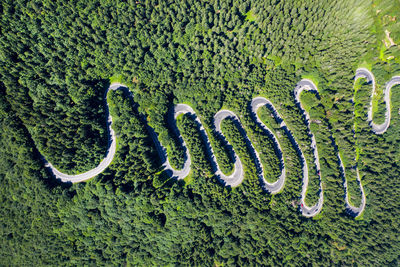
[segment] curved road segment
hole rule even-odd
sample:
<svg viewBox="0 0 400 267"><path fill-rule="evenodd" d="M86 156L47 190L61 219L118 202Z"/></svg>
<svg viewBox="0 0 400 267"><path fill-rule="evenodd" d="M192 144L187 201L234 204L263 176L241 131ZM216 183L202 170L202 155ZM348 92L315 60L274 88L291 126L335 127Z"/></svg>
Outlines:
<svg viewBox="0 0 400 267"><path fill-rule="evenodd" d="M258 175L263 184L263 188L272 194L280 192L284 186L286 177L286 170L281 146L278 140L271 130L261 121L257 114L257 110L262 106L265 106L271 110L276 120L280 121L280 125L292 139L297 149L303 165L303 182L301 196L301 211L304 216L309 217L315 216L321 211L323 203L323 192L321 179L320 175L320 191L319 200L314 206L310 207L305 204L305 200L309 179L309 171L306 159L299 145L278 112L270 101L262 97L255 97L251 103L251 108L252 114L256 122L264 131L267 135L271 137L280 156L281 174L276 182L272 183L268 183L264 177L264 170L258 153L250 141L245 133L238 117L232 112L228 110L222 110L215 114L214 119L214 124L216 132L224 138L221 128L222 121L227 118L233 118L242 128L247 143L255 159L256 166L258 170ZM105 94L107 122L109 138L107 154L97 167L84 173L73 175L66 174L59 171L50 163L44 159L45 166L50 168L55 177L64 182L70 182L75 183L84 181L94 177L101 173L111 164L116 152L116 135L112 127L112 118L109 112L107 101L107 93L111 90L117 90L121 88L127 89L126 85L119 83L112 83ZM376 86L373 74L367 69L361 68L356 70L355 81L361 78L366 78L368 82L371 82L373 87L370 106L368 112L368 120L375 134L383 134L388 128L390 124L390 91L393 86L400 84L400 76L395 76L386 85L384 96L386 105L385 122L379 125L374 124L372 120L372 98L375 93ZM232 150L235 159L234 170L231 175L225 175L219 167L212 148L206 131L198 117L196 116L195 121L199 125L201 133L206 145L216 175L223 181L225 185L233 187L240 185L244 177L244 172L241 160ZM157 135L151 127L148 127L150 135L156 147L158 153L163 163L164 169L172 172L171 176L178 179L182 179L189 175L191 162L191 158L185 143L177 128L175 128L186 150L185 155L185 160L183 168L179 170L174 169L170 164L167 155L166 150L158 141ZM314 162L317 172L320 174L320 167L318 152L315 137L310 130L310 117L300 102L300 95L303 90L313 91L318 94L318 90L314 83L307 79L303 79L297 85L294 90L295 101L304 114L311 140L311 146L314 156ZM354 207L349 204L347 189L347 182L345 178L344 185L346 193L346 205L349 210L358 215L364 210L366 202L364 191L360 179L359 173L357 168L357 179L360 185L360 189L362 193L362 201L360 207ZM187 113L196 115L194 111L191 107L185 104L177 104L174 109L174 120L169 122L176 126L176 119L178 115ZM345 171L341 157L338 155L342 171L345 177ZM131 98L133 93L129 91Z"/></svg>
<svg viewBox="0 0 400 267"><path fill-rule="evenodd" d="M107 153L105 158L101 161L99 165L93 169L81 174L74 175L70 175L63 173L58 170L49 162L44 159L46 167L50 168L56 178L58 178L64 182L70 182L75 183L84 181L94 177L101 173L109 166L113 159L116 152L116 136L114 131L111 126L112 124L112 118L109 112L108 104L106 104L107 126L108 126L109 140ZM112 83L106 91L104 97L107 103L107 95L110 90L116 90L120 88L128 88L124 85L119 83Z"/></svg>
<svg viewBox="0 0 400 267"><path fill-rule="evenodd" d="M385 122L381 124L375 124L373 121L373 98L376 93L376 83L374 75L366 68L360 68L356 70L356 74L354 80L356 81L360 78L366 78L367 82L372 84L372 91L371 95L370 106L368 110L368 116L367 120L370 124L374 133L377 134L381 134L385 133L390 125L391 115L390 91L393 86L400 84L400 76L395 76L386 84L384 94L384 101L386 106L385 117Z"/></svg>
<svg viewBox="0 0 400 267"><path fill-rule="evenodd" d="M259 160L262 168L262 172L261 177L263 181L266 190L273 194L280 192L283 188L285 182L286 176L286 170L284 162L283 154L281 146L278 140L272 131L262 122L257 113L258 109L263 106L265 106L270 109L273 113L274 117L277 121L281 121L281 127L283 128L285 125L282 118L274 106L270 101L263 97L257 97L252 100L251 104L251 108L252 114L255 119L257 124L261 127L266 134L271 137L274 143L276 148L279 152L280 158L279 158L281 167L282 166L281 170L281 174L278 180L273 183L269 183L265 180L263 167L260 158ZM257 153L258 159L259 157Z"/></svg>
<svg viewBox="0 0 400 267"><path fill-rule="evenodd" d="M229 186L234 187L240 185L243 180L244 176L243 168L242 163L240 159L234 151L233 152L235 159L234 167L234 171L231 175L227 176L221 171L219 167L216 173L226 184L227 185L231 185ZM218 112L217 112L214 117L214 125L217 133L221 134L223 137L223 134L221 130L221 124L223 120L227 118L231 118L235 120L240 123L240 122L237 116L232 112L228 110L222 110ZM215 156L214 158L214 159L216 163Z"/></svg>
<svg viewBox="0 0 400 267"><path fill-rule="evenodd" d="M294 90L294 94L296 102L300 107L305 117L308 130L312 140L311 145L314 155L314 162L316 166L317 171L320 177L320 189L319 200L315 205L311 207L307 206L305 202L306 194L307 189L309 181L308 168L307 162L302 152L301 154L301 158L303 162L303 183L301 197L301 209L303 216L312 217L316 215L321 211L323 203L323 195L322 182L320 173L320 165L318 151L315 137L310 129L310 116L301 103L300 98L301 92L305 90L314 92L318 95L319 94L318 90L316 86L312 81L307 79L302 79L297 85Z"/></svg>
<svg viewBox="0 0 400 267"><path fill-rule="evenodd" d="M339 153L338 152L338 156L341 170L344 178L344 182L345 196L346 208L357 217L358 216L364 211L366 204L366 198L364 190L362 185L358 167L357 166L353 167L356 169L357 178L357 181L359 184L361 195L361 202L359 207L354 207L354 206L350 204L348 190L348 186L346 176L345 167L344 167L342 159Z"/></svg>
<svg viewBox="0 0 400 267"><path fill-rule="evenodd" d="M234 170L232 174L228 176L223 173L219 167L216 158L209 141L208 135L199 118L196 116L194 121L199 125L201 134L204 140L207 145L208 152L211 156L212 165L215 166L214 171L220 178L224 183L225 185L233 187L240 185L244 177L243 172L243 167L241 162L239 158L233 150L233 152L235 159ZM182 144L186 149L186 160L184 166L182 170L176 170L172 168L167 159L164 165L166 170L172 171L172 176L178 179L184 179L188 175L190 171L191 159L185 142L183 140ZM215 127L217 132L223 136L220 128L222 121L226 118L231 117L236 120L238 120L235 114L231 112L226 110L222 110L214 116L214 121ZM174 118L175 120L174 125L176 125L176 119L180 114L184 114L188 113L192 115L196 115L195 112L191 107L186 104L177 104L174 109ZM178 130L177 134L181 137Z"/></svg>
<svg viewBox="0 0 400 267"><path fill-rule="evenodd" d="M116 135L112 127L112 118L106 104L106 112L108 119L109 144L106 156L97 167L87 172L75 175L71 175L60 172L50 163L45 160L45 165L50 168L56 178L60 179L64 182L70 182L75 183L84 181L94 177L103 172L109 166L115 155L116 151ZM206 140L213 164L216 168L215 172L226 185L234 187L240 185L244 177L244 172L241 160L233 150L233 153L235 158L234 171L230 176L224 174L219 167L212 149L209 145L207 132L196 115L196 121L200 127L200 131ZM156 133L150 129L150 134L163 163L164 169L172 172L172 177L179 179L185 178L190 173L191 158L186 148L186 159L183 168L179 170L174 169L169 163L165 148L159 143ZM258 153L247 138L247 140L256 157L256 165L261 171L258 176L263 180L265 189L272 194L280 192L284 186L286 175L286 171L283 160L283 155L280 159L282 166L282 172L278 180L273 183L268 183L264 178L264 173L260 158ZM239 118L231 111L227 110L222 110L214 115L214 123L216 131L224 137L221 128L222 121L227 118L232 118L241 125ZM257 115L257 109L263 105L266 105L273 108L273 112L277 119L281 121L281 128L286 127L281 117L270 101L264 98L254 98L251 104L252 111ZM176 126L176 118L181 114L189 113L195 115L194 110L189 106L185 104L177 104L174 109L174 123ZM309 217L313 216L321 210L322 200L317 205L310 208L304 205L302 211L303 215ZM304 204L305 192L308 182L308 168L303 154L302 159L304 163L303 174L304 175L303 182L302 203ZM281 156L282 150L277 138L273 134L261 121L256 115L257 123L272 136ZM118 83L112 83L105 94L105 99L107 103L107 93L111 90L117 90L122 88L128 89L126 85ZM181 144L186 147L184 140ZM180 137L179 130L175 129Z"/></svg>
<svg viewBox="0 0 400 267"><path fill-rule="evenodd" d="M367 120L375 134L382 134L386 132L390 125L391 115L390 90L394 86L400 84L400 76L395 76L386 84L384 94L384 101L386 106L385 117L385 122L381 124L375 124L373 121L373 98L376 93L376 81L374 76L368 69L364 68L360 68L356 70L356 74L354 78L354 83L361 78L365 78L372 86L372 91L370 99L370 105L368 109L368 113ZM345 167L343 164L342 158L338 152L339 163L340 161L340 167L344 177L344 182L345 196L346 208L350 211L357 216L361 214L364 210L366 205L366 198L364 190L361 181L359 170L357 166L352 167L356 169L357 180L360 188L361 196L361 202L359 207L356 207L350 204L348 190L348 186L346 176ZM353 105L355 102L354 95L353 97Z"/></svg>
<svg viewBox="0 0 400 267"><path fill-rule="evenodd" d="M170 170L172 173L172 177L176 177L178 180L183 179L187 176L189 175L190 171L191 162L191 158L189 153L185 142L183 138L181 138L182 140L182 144L185 148L185 156L186 160L185 160L183 168L181 170L177 170L172 167L169 162L168 157L164 157L163 159L164 163L163 165L165 169L166 170ZM194 115L194 112L192 108L191 108L187 105L181 104L179 104L175 106L174 111L174 124L176 127L176 119L180 114L193 113ZM178 134L179 134L179 130L176 129ZM162 149L162 145L157 145L160 146Z"/></svg>

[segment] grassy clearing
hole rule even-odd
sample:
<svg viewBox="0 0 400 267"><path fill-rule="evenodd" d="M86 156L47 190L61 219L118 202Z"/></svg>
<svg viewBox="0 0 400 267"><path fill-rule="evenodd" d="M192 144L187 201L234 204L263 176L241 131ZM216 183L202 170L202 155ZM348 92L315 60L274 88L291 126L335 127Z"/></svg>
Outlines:
<svg viewBox="0 0 400 267"><path fill-rule="evenodd" d="M300 96L300 100L302 105L307 113L310 113L311 109L319 103L317 101L316 103L316 98L315 93L308 91L303 91Z"/></svg>
<svg viewBox="0 0 400 267"><path fill-rule="evenodd" d="M376 95L373 96L372 101L372 112L373 122L377 124L381 124L385 122L385 114L386 106L385 106L383 90L377 86L376 91Z"/></svg>
<svg viewBox="0 0 400 267"><path fill-rule="evenodd" d="M184 178L185 184L185 186L190 185L194 180L193 170L191 170L189 174Z"/></svg>
<svg viewBox="0 0 400 267"><path fill-rule="evenodd" d="M251 10L247 12L246 15L246 20L250 22L252 22L256 20L257 18L257 17L252 10Z"/></svg>
<svg viewBox="0 0 400 267"><path fill-rule="evenodd" d="M373 61L377 61L374 58L375 51L378 51L379 57L380 60L386 62L392 59L392 56L385 53L390 49L391 39L395 44L399 45L400 39L400 30L398 14L400 14L400 5L398 1L388 0L376 0L373 4L373 14L374 22L371 28L371 33L376 36L375 46L376 50L370 50L366 57Z"/></svg>
<svg viewBox="0 0 400 267"><path fill-rule="evenodd" d="M177 123L181 122L184 115L182 112L181 114L179 114L176 118Z"/></svg>
<svg viewBox="0 0 400 267"><path fill-rule="evenodd" d="M400 41L400 30L398 25L399 21L400 7L400 2L391 0L375 0L374 3L376 5L376 9L381 11L378 14L379 19L382 26L390 32L391 32L391 37L396 44Z"/></svg>
<svg viewBox="0 0 400 267"><path fill-rule="evenodd" d="M113 76L109 78L111 84L112 83L116 83L114 82L123 83L124 81L124 80L121 74L114 74Z"/></svg>
<svg viewBox="0 0 400 267"><path fill-rule="evenodd" d="M321 80L320 75L319 73L315 71L316 72L305 73L307 74L302 75L303 80L304 79L308 79L312 81L317 87L319 90L318 86L320 81Z"/></svg>
<svg viewBox="0 0 400 267"><path fill-rule="evenodd" d="M273 61L275 66L276 67L277 67L282 64L282 58L274 55L268 55L267 58L268 59Z"/></svg>
<svg viewBox="0 0 400 267"><path fill-rule="evenodd" d="M371 70L373 66L374 62L371 59L365 58L364 61L363 61L360 63L359 64L357 67L358 68L365 68L369 70Z"/></svg>

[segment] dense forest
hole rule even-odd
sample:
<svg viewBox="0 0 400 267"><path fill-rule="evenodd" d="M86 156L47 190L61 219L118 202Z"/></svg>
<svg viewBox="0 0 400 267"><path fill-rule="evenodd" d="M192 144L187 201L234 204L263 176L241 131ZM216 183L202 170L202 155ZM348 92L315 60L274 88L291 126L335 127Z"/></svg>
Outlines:
<svg viewBox="0 0 400 267"><path fill-rule="evenodd" d="M289 0L130 1L108 0L97 1L3 0L0 6L0 266L114 265L140 266L191 265L211 266L284 265L296 266L319 265L352 265L397 266L400 262L400 179L400 85L391 90L392 117L389 129L382 135L374 134L366 121L372 86L363 79L354 80L356 68L363 67L371 70L377 81L377 92L373 97L374 123L385 121L384 86L393 76L400 75L400 2L391 0ZM305 91L300 98L310 116L310 129L317 141L321 167L324 202L322 212L312 218L306 218L298 211L302 184L302 163L292 141L266 107L260 109L260 117L277 137L282 147L287 174L284 190L274 196L262 189L243 130L260 153L267 181L274 182L280 174L278 153L272 141L253 120L249 104L254 97L263 96L273 103L291 130L311 167L313 160L310 135L301 110L295 102L293 90L302 78L310 79L318 86L319 94ZM244 164L245 178L239 187L225 187L213 173L207 150L194 117L187 114L177 118L177 126L192 157L191 174L183 180L171 179L163 170L148 128L153 128L167 152L172 166L182 167L185 152L175 131L167 121L176 103L186 103L192 107L208 131L211 144L223 173L231 173L234 160L225 142L213 130L213 115L221 109L231 109L240 119L242 126L229 119L222 121L222 132ZM61 183L44 167L43 156L61 171L72 174L85 172L97 166L107 152L107 136L105 92L112 81L127 84L134 95L122 90L108 92L108 102L117 138L117 153L111 165L103 173L88 181L75 184ZM367 199L365 211L357 218L346 210L343 180L347 178L350 203L360 205L361 194L353 166L358 168ZM320 177L311 170L306 202L312 205L318 200ZM346 178L340 169L338 154L343 156Z"/></svg>

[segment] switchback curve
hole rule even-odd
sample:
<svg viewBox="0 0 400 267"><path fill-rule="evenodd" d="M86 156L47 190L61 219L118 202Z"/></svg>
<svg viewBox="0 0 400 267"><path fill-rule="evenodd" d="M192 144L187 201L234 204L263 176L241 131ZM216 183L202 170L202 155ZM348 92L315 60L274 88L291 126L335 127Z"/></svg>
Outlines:
<svg viewBox="0 0 400 267"><path fill-rule="evenodd" d="M385 115L385 121L381 124L377 124L373 122L373 98L376 93L376 83L375 78L371 71L365 68L358 68L354 77L354 86L358 79L364 78L372 85L372 89L368 111L367 120L373 132L380 135L386 132L390 125L391 115L391 111L390 92L392 87L400 84L400 76L395 76L385 85L384 96L384 100L386 108ZM340 153L338 153L338 157L341 171L344 178L344 183L346 208L352 213L356 216L358 216L364 211L366 204L366 197L362 183L359 171L357 164L351 168L356 170L356 177L359 187L361 194L361 202L359 207L352 206L349 200L348 186L346 176L345 167ZM353 105L355 102L354 95L353 97Z"/></svg>
<svg viewBox="0 0 400 267"><path fill-rule="evenodd" d="M101 173L111 164L116 152L116 135L112 127L112 118L108 111L107 97L109 90L117 90L120 88L127 88L126 85L119 83L112 83L105 94L107 122L109 137L109 142L106 156L97 167L82 174L71 175L63 173L58 170L50 163L45 160L45 165L50 168L56 178L60 179L64 182L70 182L75 183L84 181L94 177ZM255 158L255 162L259 170L258 175L262 183L263 189L273 194L275 194L281 191L284 185L286 176L286 170L284 166L282 150L277 138L273 134L261 121L257 115L257 109L263 105L267 105L273 107L273 112L281 122L283 129L286 125L281 117L270 101L262 98L256 98L251 102L252 110L256 115L258 125L269 132L277 146L282 157L280 159L282 167L279 179L273 183L269 183L265 180L263 167L258 152L253 146L244 131L244 135ZM190 154L186 148L184 167L180 170L175 169L170 165L165 149L159 142L156 134L151 128L150 135L156 146L157 151L160 156L164 169L171 172L171 176L177 179L184 179L190 172L191 159ZM242 162L233 150L235 159L234 170L231 175L225 175L219 167L211 146L209 146L211 156L211 160L216 168L213 172L223 181L225 185L233 187L240 185L244 177ZM224 119L231 118L237 122L242 127L239 119L232 111L226 110L221 110L214 115L214 125L217 133L224 137L221 128L221 124ZM174 108L174 122L168 122L176 125L176 118L181 114L188 114L196 115L192 108L185 104L177 104ZM304 216L310 217L315 215L316 211L320 212L320 205L317 209L308 207L304 205L305 189L303 189L302 197L303 205L302 211ZM303 155L301 159L305 162L303 170L303 188L306 188L308 183L308 168ZM206 131L198 117L194 117L200 128L200 130L208 143L208 136ZM182 137L182 145L186 147L185 142ZM176 127L177 134L181 137L178 129ZM131 98L133 94L129 90Z"/></svg>
<svg viewBox="0 0 400 267"><path fill-rule="evenodd" d="M322 210L323 200L323 192L321 176L321 172L318 151L316 141L314 134L310 131L310 116L301 103L300 98L301 92L305 90L315 92L319 97L319 92L316 86L312 81L307 79L302 79L297 85L294 90L294 94L296 102L302 111L304 115L308 130L311 137L311 147L313 151L314 157L314 163L316 167L318 175L320 179L320 189L319 200L314 206L310 207L306 205L305 201L309 180L308 167L307 162L305 158L303 153L301 151L301 156L303 163L303 183L301 197L301 210L303 215L307 217L311 217L316 215Z"/></svg>
<svg viewBox="0 0 400 267"><path fill-rule="evenodd" d="M301 196L301 204L300 209L303 215L307 217L312 217L316 215L321 211L323 203L323 191L320 172L320 167L318 151L315 137L310 129L310 117L302 105L300 99L300 95L302 91L306 90L314 92L318 95L318 89L312 81L303 78L297 85L294 90L295 101L304 114L305 119L311 138L311 146L314 156L314 163L320 178L320 187L319 200L314 206L310 207L305 204L306 195L309 179L309 170L307 162L303 153L283 119L270 101L261 97L254 98L251 103L251 111L256 122L273 140L280 154L281 174L278 180L273 183L269 183L265 180L263 167L258 153L243 130L244 136L253 156L258 169L258 175L265 190L272 194L276 194L282 190L284 186L286 177L286 171L281 146L278 140L272 132L260 119L257 114L257 109L264 105L268 107L273 113L277 121L280 121L280 125L291 138L297 147L303 166L303 182ZM112 118L109 113L107 99L107 93L111 90L115 90L128 87L120 83L112 83L105 93L107 124L109 139L107 153L105 157L97 167L84 173L73 175L66 174L59 171L49 162L44 159L46 167L50 168L55 177L64 182L70 182L75 183L84 181L94 177L101 173L111 164L116 152L116 135L112 127ZM209 143L207 132L198 117L196 116L195 120L200 127L200 130L207 144L207 148L210 153L210 159L215 167L214 172L223 181L225 185L233 187L240 185L243 180L244 174L242 163L234 151L233 152L235 160L234 169L232 175L225 175L219 167L212 148ZM186 150L184 166L181 170L175 170L169 163L166 151L159 142L156 133L149 126L149 133L156 146L157 151L161 159L164 169L172 172L171 176L180 179L184 178L190 173L191 158L187 148ZM400 84L400 76L395 76L386 84L385 95L386 111L385 122L380 125L374 124L372 120L372 96L368 116L368 120L375 134L382 134L387 130L390 124L390 89L395 85ZM216 132L224 138L221 128L221 124L223 120L229 117L236 121L242 127L239 119L232 111L226 110L222 110L214 115L214 125ZM360 189L362 193L362 202L360 207L354 207L349 204L347 190L347 183L345 178L344 186L346 193L346 207L359 216L365 208L366 199L363 188L361 184L359 172L357 168L357 178L360 184ZM365 78L374 85L372 95L375 94L375 79L372 73L366 69L357 69L355 77L355 81L360 78ZM189 106L185 104L179 104L174 107L174 123L176 126L176 119L178 115L188 113L196 115L193 109ZM339 154L340 166L345 176L343 163ZM186 147L183 137L182 145ZM180 137L179 130L176 131Z"/></svg>
<svg viewBox="0 0 400 267"><path fill-rule="evenodd" d="M391 115L391 111L390 92L392 87L400 84L400 76L395 76L385 85L384 96L384 100L386 108L385 115L385 122L381 124L375 124L373 121L373 97L376 93L376 83L374 75L366 68L360 68L356 70L356 74L354 78L355 82L361 78L366 78L367 82L372 84L372 91L370 99L370 105L368 111L368 115L367 120L375 134L382 134L386 132L390 125Z"/></svg>
<svg viewBox="0 0 400 267"><path fill-rule="evenodd" d="M262 121L259 117L257 112L260 107L265 106L270 109L273 113L275 119L281 122L281 127L282 129L285 125L282 118L274 106L270 101L263 97L257 97L252 100L251 105L251 109L253 118L259 126L269 136L270 136L274 143L277 150L279 150L280 159L280 165L282 166L281 170L281 174L278 180L273 183L268 183L265 179L262 172L262 177L266 190L273 194L280 192L283 188L286 178L286 171L282 149L278 139L275 135Z"/></svg>

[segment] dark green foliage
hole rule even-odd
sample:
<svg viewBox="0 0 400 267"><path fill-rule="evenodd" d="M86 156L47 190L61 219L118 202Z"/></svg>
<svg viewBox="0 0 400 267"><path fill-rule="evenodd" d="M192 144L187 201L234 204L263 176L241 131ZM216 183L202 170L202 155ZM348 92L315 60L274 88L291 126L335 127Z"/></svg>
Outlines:
<svg viewBox="0 0 400 267"><path fill-rule="evenodd" d="M211 141L210 141L213 147L213 150L215 154L218 165L223 173L228 174L232 173L233 171L234 166L233 161L233 156L228 149L228 147L220 136L216 138L211 137Z"/></svg>
<svg viewBox="0 0 400 267"><path fill-rule="evenodd" d="M59 237L51 230L61 225L58 216L59 209L57 205L65 206L69 190L60 188L51 188L55 183L51 181L46 184L42 177L49 178L38 158L38 154L28 133L17 116L11 112L10 105L4 100L4 87L0 88L0 124L1 128L0 137L0 156L1 160L0 169L0 181L1 185L0 194L0 239L1 243L0 258L1 265L12 265L16 266L29 265L56 265L68 260L71 250L69 242L58 238Z"/></svg>
<svg viewBox="0 0 400 267"><path fill-rule="evenodd" d="M125 178L122 180L114 180L116 185L131 183L135 181L146 181L156 170L158 163L158 157L155 151L154 145L137 111L134 107L131 99L127 90L118 90L109 92L108 101L111 115L113 119L112 127L117 134L118 146L118 153L113 160L113 164L111 169L118 172L114 175Z"/></svg>
<svg viewBox="0 0 400 267"><path fill-rule="evenodd" d="M364 84L356 93L356 104L352 106L354 72L360 63L370 64L380 86L399 73L399 47L385 48L382 43L386 26L395 41L399 40L399 23L388 19L399 10L398 2L389 0L247 1L154 1L69 1L3 0L0 7L0 265L11 266L73 265L156 266L221 266L282 265L301 266L324 265L397 266L400 253L399 229L400 197L400 144L399 87L392 88L392 124L383 136L373 135L365 119L370 87ZM282 192L272 196L261 189L253 158L238 127L230 119L223 122L223 131L244 163L245 179L238 188L223 187L212 174L198 128L192 118L184 115L178 125L194 161L189 183L169 179L161 169L161 164L148 133L148 125L154 128L162 144L166 147L172 166L183 166L183 151L169 122L173 103L190 103L206 127L219 164L226 173L232 170L232 163L222 144L213 131L213 116L222 107L237 113L250 140L265 154L262 158L268 176L272 180L280 174L272 141L262 134L249 115L248 104L254 96L263 95L272 101L289 127L311 166L313 158L308 131L300 110L294 103L293 89L302 77L314 79L321 93L318 100L313 93L304 95L312 119L311 128L317 139L324 193L324 205L321 215L313 219L304 218L298 211L302 174L298 153L285 133L277 135L282 146L288 178ZM123 91L110 92L108 101L118 139L117 154L109 168L99 176L87 182L73 185L58 184L44 169L39 152L61 170L69 173L82 172L95 167L106 153L107 141L104 94L110 77L120 77L133 91L133 100ZM346 214L343 187L336 155L339 148L350 165L358 148L358 164L367 197L367 208L359 220ZM306 201L314 204L320 180L315 174L311 179ZM358 187L349 173L349 192L355 205L359 199ZM272 131L280 130L271 121ZM351 131L356 124L355 136Z"/></svg>
<svg viewBox="0 0 400 267"><path fill-rule="evenodd" d="M256 130L256 133L252 139L254 145L256 150L259 151L260 159L264 169L265 175L265 179L269 182L275 182L280 175L281 175L281 171L279 167L279 156L277 153L279 151L274 151L275 145L272 139L267 137L265 133ZM271 113L267 108L263 107L259 112L262 120L274 133L277 138L283 137L284 133L275 120ZM273 150L275 153L271 153Z"/></svg>
<svg viewBox="0 0 400 267"><path fill-rule="evenodd" d="M192 163L191 167L198 171L199 175L207 177L207 176L211 176L212 172L212 168L210 164L207 159L210 155L202 141L203 139L202 135L199 133L199 129L200 125L198 125L194 120L194 118L187 114L184 114L178 121L178 125L179 129L183 136L189 148L192 159Z"/></svg>

